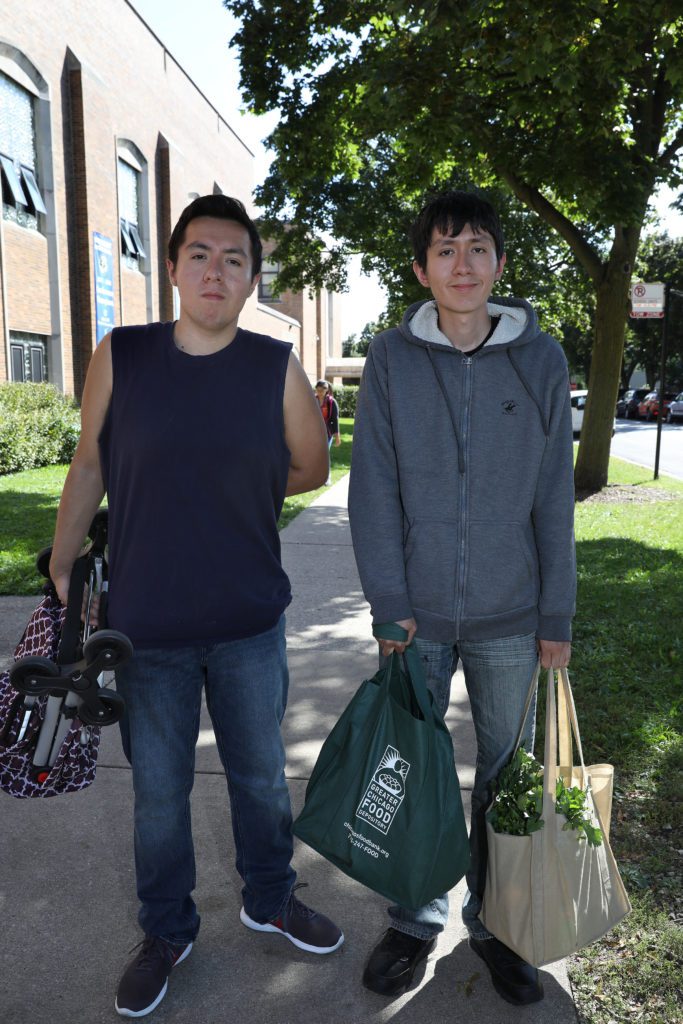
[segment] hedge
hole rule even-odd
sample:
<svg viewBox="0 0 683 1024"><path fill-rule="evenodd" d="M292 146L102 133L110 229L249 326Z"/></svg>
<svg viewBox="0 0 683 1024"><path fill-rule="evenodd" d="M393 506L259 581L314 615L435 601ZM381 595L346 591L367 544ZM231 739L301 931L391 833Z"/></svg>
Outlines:
<svg viewBox="0 0 683 1024"><path fill-rule="evenodd" d="M49 384L17 383L0 383L0 475L47 465L70 462L74 454L80 433L80 415L76 403Z"/></svg>
<svg viewBox="0 0 683 1024"><path fill-rule="evenodd" d="M339 406L339 413L341 417L355 418L358 389L358 385L333 385L333 394Z"/></svg>

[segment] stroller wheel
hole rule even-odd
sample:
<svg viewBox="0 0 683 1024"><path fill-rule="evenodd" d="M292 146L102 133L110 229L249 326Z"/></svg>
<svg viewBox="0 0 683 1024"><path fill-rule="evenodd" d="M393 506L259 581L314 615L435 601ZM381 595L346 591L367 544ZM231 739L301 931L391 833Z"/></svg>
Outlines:
<svg viewBox="0 0 683 1024"><path fill-rule="evenodd" d="M9 675L11 685L20 692L30 694L40 689L33 686L28 681L31 676L46 677L60 677L60 667L49 659L41 656L30 655L16 661L10 668Z"/></svg>
<svg viewBox="0 0 683 1024"><path fill-rule="evenodd" d="M128 660L133 654L133 647L128 637L118 631L105 629L96 631L88 638L83 647L83 655L88 663L92 663L98 656L103 655L106 662L102 669L112 669Z"/></svg>
<svg viewBox="0 0 683 1024"><path fill-rule="evenodd" d="M78 710L78 716L84 725L105 726L112 725L119 721L123 714L126 705L121 695L115 692L102 690L97 693L98 702L102 705L101 710L95 711L84 703Z"/></svg>

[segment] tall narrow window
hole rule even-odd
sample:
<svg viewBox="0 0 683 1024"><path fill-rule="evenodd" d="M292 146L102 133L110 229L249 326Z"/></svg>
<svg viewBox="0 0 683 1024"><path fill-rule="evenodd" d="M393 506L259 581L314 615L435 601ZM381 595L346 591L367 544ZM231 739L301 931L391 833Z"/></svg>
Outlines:
<svg viewBox="0 0 683 1024"><path fill-rule="evenodd" d="M141 173L125 160L118 158L118 180L121 248L122 257L131 269L139 269L139 262L147 256L142 242L140 226L141 222Z"/></svg>
<svg viewBox="0 0 683 1024"><path fill-rule="evenodd" d="M23 226L36 229L38 225L38 215L47 213L37 179L34 98L30 92L4 74L0 72L0 172L2 184L3 217Z"/></svg>
<svg viewBox="0 0 683 1024"><path fill-rule="evenodd" d="M262 263L261 275L258 290L259 300L273 303L281 300L274 295L273 288L274 281L280 270L280 264L276 262L271 262L264 259Z"/></svg>

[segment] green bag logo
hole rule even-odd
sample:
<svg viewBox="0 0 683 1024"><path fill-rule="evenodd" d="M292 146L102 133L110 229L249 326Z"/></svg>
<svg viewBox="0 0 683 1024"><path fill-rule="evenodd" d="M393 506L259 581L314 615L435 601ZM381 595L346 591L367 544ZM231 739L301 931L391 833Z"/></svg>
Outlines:
<svg viewBox="0 0 683 1024"><path fill-rule="evenodd" d="M389 744L379 763L356 812L356 816L366 821L373 827L386 835L404 798L405 792L405 781L411 764L404 760L397 749Z"/></svg>

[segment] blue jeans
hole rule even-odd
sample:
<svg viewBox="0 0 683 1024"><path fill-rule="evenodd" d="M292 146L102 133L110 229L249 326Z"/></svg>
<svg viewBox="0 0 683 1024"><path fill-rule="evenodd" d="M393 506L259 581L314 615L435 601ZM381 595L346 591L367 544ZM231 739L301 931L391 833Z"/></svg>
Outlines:
<svg viewBox="0 0 683 1024"><path fill-rule="evenodd" d="M440 711L445 715L449 702L452 677L457 667L458 659L462 660L477 744L477 756L472 794L470 838L471 864L466 879L468 888L462 908L462 918L470 934L480 938L491 937L479 918L486 877L487 851L485 812L491 798L491 784L512 753L528 690L538 658L535 633L484 641L461 641L455 646L416 638L414 642L423 661L427 684ZM448 896L444 894L416 911L393 905L389 910L392 927L416 937L428 940L443 930L448 919ZM535 714L535 699L528 715L524 737L528 751L532 749Z"/></svg>
<svg viewBox="0 0 683 1024"><path fill-rule="evenodd" d="M203 688L227 780L236 853L236 868L245 883L242 892L245 910L252 919L262 923L280 914L297 877L290 865L292 846L290 797L285 779L285 752L279 728L286 708L288 682L283 615L277 626L262 634L242 640L186 648L142 650L116 672L117 689L127 704L121 726L123 749L132 767L135 802L134 840L137 890L141 905L139 921L144 932L179 944L195 940L201 920L191 895L196 883L190 804Z"/></svg>

